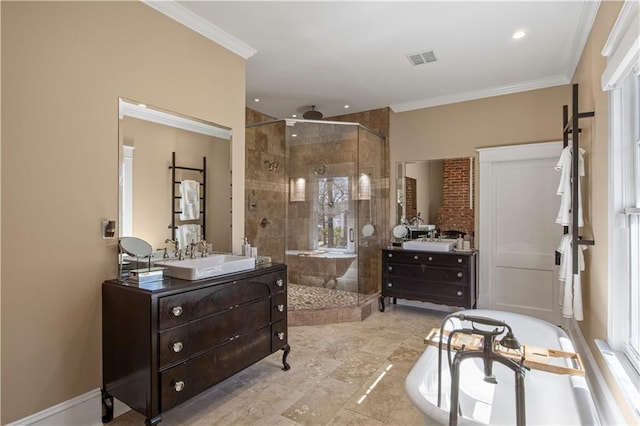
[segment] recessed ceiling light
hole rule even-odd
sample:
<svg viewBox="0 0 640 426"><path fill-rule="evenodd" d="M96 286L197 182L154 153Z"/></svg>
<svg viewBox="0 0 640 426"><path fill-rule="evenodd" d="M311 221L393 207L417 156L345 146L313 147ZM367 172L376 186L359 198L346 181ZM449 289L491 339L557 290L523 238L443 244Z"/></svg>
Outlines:
<svg viewBox="0 0 640 426"><path fill-rule="evenodd" d="M254 102L257 102L255 103L260 102L260 99L258 98L254 98Z"/></svg>
<svg viewBox="0 0 640 426"><path fill-rule="evenodd" d="M296 134L292 134L291 136L295 138L295 137L299 136Z"/></svg>
<svg viewBox="0 0 640 426"><path fill-rule="evenodd" d="M526 35L527 34L523 31L517 31L512 35L512 39L521 39L525 37Z"/></svg>
<svg viewBox="0 0 640 426"><path fill-rule="evenodd" d="M296 118L297 116L298 115L294 114L293 113L292 118Z"/></svg>
<svg viewBox="0 0 640 426"><path fill-rule="evenodd" d="M348 109L350 106L351 105L345 104L344 107L346 109Z"/></svg>

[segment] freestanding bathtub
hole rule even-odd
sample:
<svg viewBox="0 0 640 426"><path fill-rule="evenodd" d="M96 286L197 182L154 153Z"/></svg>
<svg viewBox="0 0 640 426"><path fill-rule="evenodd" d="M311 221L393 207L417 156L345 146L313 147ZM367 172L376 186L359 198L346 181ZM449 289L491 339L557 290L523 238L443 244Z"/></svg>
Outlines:
<svg viewBox="0 0 640 426"><path fill-rule="evenodd" d="M596 425L600 424L585 378L580 376L556 374L533 369L527 372L524 381L526 423L530 425ZM459 399L461 411L458 417L458 424L492 424L516 425L515 379L513 371L498 363L492 365L498 384L490 384L484 381L482 360L468 359L460 364L460 378ZM425 424L448 424L451 389L451 381L445 348L442 354L442 366L441 407L437 407L438 381L438 352L436 346L427 346L425 351L411 370L405 382L405 389L410 399L424 414ZM573 345L565 332L560 328L545 321L515 313L487 310L466 310L458 313L497 319L509 324L520 343L570 352L575 352ZM459 320L454 319L446 325L445 329L461 328Z"/></svg>
<svg viewBox="0 0 640 426"><path fill-rule="evenodd" d="M323 287L327 287L330 281L333 281L333 288L337 288L339 278L343 276L357 257L355 253L333 251L315 250L308 251L292 250L286 250L286 262L288 266L288 271L292 275L291 280L298 284L305 284L305 278L310 277L315 277L323 279Z"/></svg>

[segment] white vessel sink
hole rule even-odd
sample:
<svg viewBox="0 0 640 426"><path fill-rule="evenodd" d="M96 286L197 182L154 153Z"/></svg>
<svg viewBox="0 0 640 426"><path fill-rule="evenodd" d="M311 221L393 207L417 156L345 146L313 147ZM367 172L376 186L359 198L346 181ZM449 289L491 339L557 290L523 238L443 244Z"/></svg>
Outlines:
<svg viewBox="0 0 640 426"><path fill-rule="evenodd" d="M452 251L455 245L455 240L429 241L423 241L419 239L417 240L405 241L402 245L403 248L409 250L427 251L442 252L448 252Z"/></svg>
<svg viewBox="0 0 640 426"><path fill-rule="evenodd" d="M166 268L164 272L165 276L187 280L196 280L252 269L255 267L255 258L228 254L216 254L207 257L181 260L170 260L156 261L154 265Z"/></svg>

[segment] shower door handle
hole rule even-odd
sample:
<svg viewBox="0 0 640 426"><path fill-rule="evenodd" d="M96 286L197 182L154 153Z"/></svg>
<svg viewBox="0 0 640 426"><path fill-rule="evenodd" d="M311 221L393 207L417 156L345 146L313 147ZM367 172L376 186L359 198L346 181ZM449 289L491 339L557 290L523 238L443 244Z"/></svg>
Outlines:
<svg viewBox="0 0 640 426"><path fill-rule="evenodd" d="M355 236L354 231L354 230L355 229L351 228L349 230L349 241L353 243L355 241L354 234Z"/></svg>

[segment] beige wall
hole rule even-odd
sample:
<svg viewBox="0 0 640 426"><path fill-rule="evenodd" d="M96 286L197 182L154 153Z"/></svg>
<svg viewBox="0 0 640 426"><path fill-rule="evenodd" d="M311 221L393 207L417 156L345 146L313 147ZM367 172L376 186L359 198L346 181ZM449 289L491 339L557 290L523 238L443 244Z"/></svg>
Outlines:
<svg viewBox="0 0 640 426"><path fill-rule="evenodd" d="M396 194L395 175L395 163L402 161L416 161L449 158L468 157L476 157L476 149L485 147L562 140L562 105L570 103L570 85L556 87L482 99L399 113L391 113L390 136L391 194ZM396 217L393 204L390 208L391 228ZM478 183L474 182L475 191L474 200L478 199ZM478 230L478 216L476 208L474 229ZM480 232L475 231L476 243ZM475 170L479 164L476 159Z"/></svg>
<svg viewBox="0 0 640 426"><path fill-rule="evenodd" d="M14 421L101 386L101 282L116 275L116 241L100 239L101 220L118 218L118 96L122 96L228 126L233 129L234 231L242 232L243 221L245 60L138 2L2 2L2 192L2 238L1 375L3 424Z"/></svg>

